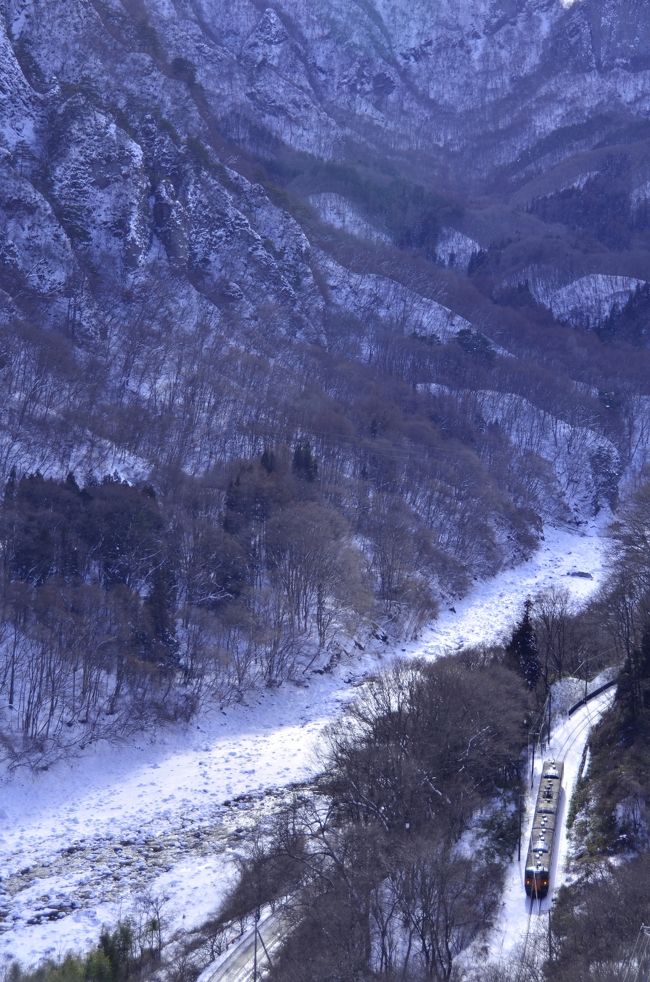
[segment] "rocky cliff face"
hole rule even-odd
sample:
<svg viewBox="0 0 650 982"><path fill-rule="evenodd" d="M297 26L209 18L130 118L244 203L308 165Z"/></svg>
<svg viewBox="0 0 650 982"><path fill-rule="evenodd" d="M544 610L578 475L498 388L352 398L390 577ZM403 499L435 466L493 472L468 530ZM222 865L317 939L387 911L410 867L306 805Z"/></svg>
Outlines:
<svg viewBox="0 0 650 982"><path fill-rule="evenodd" d="M372 357L374 328L437 342L488 336L499 357L521 357L515 337L521 325L558 321L598 329L643 288L646 276L649 158L645 118L650 107L650 3L645 0L472 0L468 3L383 0L331 0L317 6L299 0L267 5L251 0L228 4L202 0L6 0L0 16L0 316L4 324L27 321L67 336L82 364L109 350L115 323L143 322L160 331L172 322L221 332L235 349L266 358L293 344L330 346L346 329L348 354L361 361ZM576 371L565 364L571 387L580 384ZM433 373L416 384L445 384ZM599 180L612 190L603 203ZM151 393L166 380L139 389ZM120 368L108 372L117 386Z"/></svg>
<svg viewBox="0 0 650 982"><path fill-rule="evenodd" d="M152 248L161 244L174 267L198 269L210 290L220 278L213 260L218 228L206 235L196 214L215 211L223 224L234 192L215 169L244 155L273 157L284 147L329 159L353 158L361 154L404 162L416 177L457 187L487 187L496 170L507 166L510 183L599 143L620 126L642 120L650 105L650 5L642 0L624 2L531 0L524 4L490 0L456 3L330 2L317 8L297 0L267 7L258 3L217 4L203 0L72 0L64 4L8 0L0 26L3 146L20 175L30 181L55 215L64 234L91 264L129 271L142 267ZM243 209L241 183L233 204ZM257 260L275 266L270 254Z"/></svg>

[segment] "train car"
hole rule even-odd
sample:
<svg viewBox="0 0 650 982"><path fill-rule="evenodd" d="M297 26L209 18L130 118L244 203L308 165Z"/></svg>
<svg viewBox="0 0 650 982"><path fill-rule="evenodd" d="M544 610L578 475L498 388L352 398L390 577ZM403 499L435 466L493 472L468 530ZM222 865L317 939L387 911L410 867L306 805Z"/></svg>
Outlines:
<svg viewBox="0 0 650 982"><path fill-rule="evenodd" d="M564 765L551 760L543 763L541 779L533 819L533 823L526 863L524 881L526 895L534 899L542 899L548 894L550 875L552 865L554 842L558 819Z"/></svg>

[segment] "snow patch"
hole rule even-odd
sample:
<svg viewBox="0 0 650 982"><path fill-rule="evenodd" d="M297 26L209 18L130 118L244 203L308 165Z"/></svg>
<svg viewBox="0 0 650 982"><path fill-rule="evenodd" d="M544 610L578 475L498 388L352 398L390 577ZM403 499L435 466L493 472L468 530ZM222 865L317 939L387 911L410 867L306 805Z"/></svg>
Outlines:
<svg viewBox="0 0 650 982"><path fill-rule="evenodd" d="M517 274L513 285L527 283L531 293L538 302L550 309L556 318L584 328L596 328L606 320L613 310L622 308L638 287L645 285L645 281L638 278L598 273L588 274L568 282L564 281L558 271L529 267Z"/></svg>
<svg viewBox="0 0 650 982"><path fill-rule="evenodd" d="M482 247L478 242L458 230L448 227L442 229L438 239L435 252L438 262L446 266L453 266L467 269L473 256L479 253Z"/></svg>
<svg viewBox="0 0 650 982"><path fill-rule="evenodd" d="M650 181L646 181L632 190L630 194L630 200L633 211L637 211L650 200Z"/></svg>
<svg viewBox="0 0 650 982"><path fill-rule="evenodd" d="M366 220L360 212L345 198L335 193L312 194L308 199L324 222L353 236L373 242L390 243L391 239L388 235Z"/></svg>
<svg viewBox="0 0 650 982"><path fill-rule="evenodd" d="M442 339L455 335L462 329L471 329L471 323L439 302L416 293L394 280L374 274L357 274L336 263L322 252L319 257L322 270L326 276L331 302L365 321L373 317L393 325L405 334L416 333L424 335L436 335Z"/></svg>

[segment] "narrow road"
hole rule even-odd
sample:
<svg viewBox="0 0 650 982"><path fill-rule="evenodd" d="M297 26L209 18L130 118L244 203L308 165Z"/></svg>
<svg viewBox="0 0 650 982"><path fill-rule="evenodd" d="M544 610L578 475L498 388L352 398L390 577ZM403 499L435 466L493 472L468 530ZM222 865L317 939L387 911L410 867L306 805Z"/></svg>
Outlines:
<svg viewBox="0 0 650 982"><path fill-rule="evenodd" d="M252 982L254 975L255 953L255 933L252 928L222 956L217 965L205 971L200 978L200 982ZM279 949L287 929L286 919L280 914L269 913L260 920L257 950L257 961L258 979L263 978L269 966L269 956L272 961L275 954Z"/></svg>

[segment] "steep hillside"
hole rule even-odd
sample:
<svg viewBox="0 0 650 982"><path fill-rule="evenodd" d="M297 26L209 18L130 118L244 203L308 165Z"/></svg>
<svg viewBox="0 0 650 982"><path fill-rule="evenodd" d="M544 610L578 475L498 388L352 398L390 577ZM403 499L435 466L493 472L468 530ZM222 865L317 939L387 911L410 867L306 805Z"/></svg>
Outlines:
<svg viewBox="0 0 650 982"><path fill-rule="evenodd" d="M650 53L648 2L474 0L463 5L381 0L219 4L202 0L7 0L0 13L0 371L6 396L0 409L4 631L0 683L14 733L41 744L81 719L123 726L145 689L160 716L190 713L205 693L226 700L261 682L273 684L337 655L340 638L381 622L412 633L472 580L531 553L546 521L577 520L616 503L620 481L645 463L650 435L650 357L647 341ZM105 614L79 701L76 638L98 603ZM24 674L35 653L64 667L43 683Z"/></svg>

